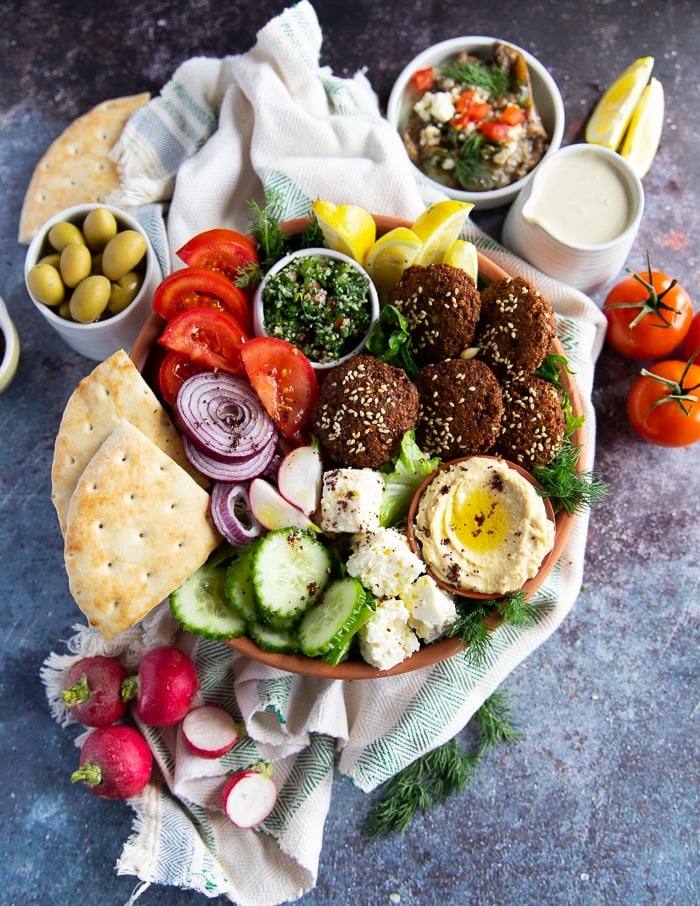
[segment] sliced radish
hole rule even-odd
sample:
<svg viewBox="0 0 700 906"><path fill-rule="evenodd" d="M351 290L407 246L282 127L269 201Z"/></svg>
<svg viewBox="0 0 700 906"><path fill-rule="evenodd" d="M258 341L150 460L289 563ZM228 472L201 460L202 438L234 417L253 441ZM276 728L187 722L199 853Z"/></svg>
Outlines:
<svg viewBox="0 0 700 906"><path fill-rule="evenodd" d="M234 825L240 828L254 828L267 818L274 806L277 798L277 790L270 776L272 772L272 765L263 765L238 772L229 777L224 786L222 793L222 809Z"/></svg>
<svg viewBox="0 0 700 906"><path fill-rule="evenodd" d="M297 527L304 530L315 530L316 526L304 513L281 495L279 491L263 478L255 478L250 484L248 493L250 509L254 516L266 529L271 530L290 527Z"/></svg>
<svg viewBox="0 0 700 906"><path fill-rule="evenodd" d="M319 449L313 445L304 445L290 451L280 464L277 475L277 480L279 491L285 499L300 509L305 515L310 516L320 505L323 469L323 463Z"/></svg>
<svg viewBox="0 0 700 906"><path fill-rule="evenodd" d="M219 707L206 705L192 708L182 721L183 737L188 747L196 754L205 758L218 758L227 753L235 744L239 737L239 726L227 711Z"/></svg>

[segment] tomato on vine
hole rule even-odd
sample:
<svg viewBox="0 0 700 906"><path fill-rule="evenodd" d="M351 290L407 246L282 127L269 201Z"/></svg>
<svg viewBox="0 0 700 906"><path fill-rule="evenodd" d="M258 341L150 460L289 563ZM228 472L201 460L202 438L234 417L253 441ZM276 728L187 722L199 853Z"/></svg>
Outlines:
<svg viewBox="0 0 700 906"><path fill-rule="evenodd" d="M682 349L683 353L683 358L690 359L696 352L700 351L700 310L694 316L687 334L684 340Z"/></svg>
<svg viewBox="0 0 700 906"><path fill-rule="evenodd" d="M667 360L656 363L648 369L644 369L631 388L627 400L627 412L632 427L645 439L658 445L672 447L688 446L700 441L700 365L695 364L698 354L686 362L678 360Z"/></svg>
<svg viewBox="0 0 700 906"><path fill-rule="evenodd" d="M693 314L692 302L687 292L678 284L677 280L664 273L652 270L650 260L647 255L647 271L638 273L628 270L629 276L621 280L610 290L603 304L603 310L608 322L606 340L617 352L627 357L638 359L660 358L669 354L681 344L689 330Z"/></svg>

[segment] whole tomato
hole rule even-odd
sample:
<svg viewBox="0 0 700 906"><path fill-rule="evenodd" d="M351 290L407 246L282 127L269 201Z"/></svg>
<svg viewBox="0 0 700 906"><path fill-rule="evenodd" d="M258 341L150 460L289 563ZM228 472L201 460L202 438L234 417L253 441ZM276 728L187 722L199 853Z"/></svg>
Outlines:
<svg viewBox="0 0 700 906"><path fill-rule="evenodd" d="M667 360L656 363L648 369L643 369L640 376L631 387L627 400L627 412L631 425L643 438L658 445L672 447L687 446L700 441L700 365L695 365L695 356L688 361Z"/></svg>
<svg viewBox="0 0 700 906"><path fill-rule="evenodd" d="M648 269L646 273L627 271L631 275L621 280L610 290L603 304L603 310L608 322L606 340L617 352L627 357L638 359L660 358L669 354L682 343L689 329L693 315L692 303L688 294L674 279L662 272L653 271L648 257Z"/></svg>
<svg viewBox="0 0 700 906"><path fill-rule="evenodd" d="M684 359L690 359L696 352L700 351L700 311L698 311L693 318L689 329L684 340L682 349Z"/></svg>

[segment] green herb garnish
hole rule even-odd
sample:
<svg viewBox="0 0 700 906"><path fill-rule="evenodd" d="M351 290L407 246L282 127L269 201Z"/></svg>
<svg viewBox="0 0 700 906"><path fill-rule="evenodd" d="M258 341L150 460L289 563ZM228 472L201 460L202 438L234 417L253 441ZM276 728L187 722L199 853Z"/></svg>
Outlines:
<svg viewBox="0 0 700 906"><path fill-rule="evenodd" d="M520 735L510 722L510 710L505 694L499 691L492 694L473 716L478 729L474 751L463 752L455 738L419 758L383 785L381 794L365 822L365 832L372 840L393 832L403 833L417 811L425 811L464 789L475 775L486 752L502 743L518 741Z"/></svg>
<svg viewBox="0 0 700 906"><path fill-rule="evenodd" d="M590 507L602 501L607 493L607 486L595 470L577 470L582 448L566 439L555 457L548 464L535 466L532 474L542 487L543 495L549 497L556 512L562 509L571 514Z"/></svg>
<svg viewBox="0 0 700 906"><path fill-rule="evenodd" d="M382 308L380 316L366 342L366 350L377 358L384 362L404 369L409 377L415 377L418 370L411 353L411 337L408 327L408 322L404 315L395 307L391 305L387 305Z"/></svg>
<svg viewBox="0 0 700 906"><path fill-rule="evenodd" d="M384 473L385 488L380 515L380 525L385 526L393 526L405 520L412 498L423 480L441 464L438 458L431 458L424 454L415 440L415 433L413 429L403 435L400 452L383 471Z"/></svg>
<svg viewBox="0 0 700 906"><path fill-rule="evenodd" d="M447 77L457 82L465 83L484 90L496 97L504 96L508 92L511 82L510 78L506 72L497 66L488 67L484 65L467 61L455 61L443 68L442 73Z"/></svg>
<svg viewBox="0 0 700 906"><path fill-rule="evenodd" d="M573 373L565 356L554 354L546 355L544 360L535 373L539 377L553 384L560 392L562 396L562 404L566 420L565 437L569 437L584 423L585 419L583 415L575 417L569 396L561 381L561 369L566 370L569 375Z"/></svg>

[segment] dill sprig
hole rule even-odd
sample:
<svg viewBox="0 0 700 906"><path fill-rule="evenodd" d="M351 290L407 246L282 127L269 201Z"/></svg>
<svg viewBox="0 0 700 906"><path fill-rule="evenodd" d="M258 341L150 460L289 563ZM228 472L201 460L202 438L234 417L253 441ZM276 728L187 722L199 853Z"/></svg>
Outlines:
<svg viewBox="0 0 700 906"><path fill-rule="evenodd" d="M607 493L607 485L600 477L600 473L595 470L576 470L581 454L581 447L567 438L554 458L548 464L535 466L532 474L541 486L543 495L549 497L556 512L562 509L571 514L590 508L603 500Z"/></svg>
<svg viewBox="0 0 700 906"><path fill-rule="evenodd" d="M484 65L467 61L455 61L445 66L442 72L445 76L457 82L465 83L484 90L497 97L505 95L510 87L510 78L506 72L497 66L488 67Z"/></svg>
<svg viewBox="0 0 700 906"><path fill-rule="evenodd" d="M421 756L384 784L381 793L365 821L364 830L369 839L375 839L393 832L403 833L413 817L420 810L424 812L448 799L451 795L461 792L475 776L486 751L504 742L516 742L521 736L510 722L510 709L504 693L495 691L483 704L474 715L478 730L474 751L468 752L462 751L456 738Z"/></svg>
<svg viewBox="0 0 700 906"><path fill-rule="evenodd" d="M456 153L454 157L454 169L456 178L462 188L487 187L492 181L484 164L484 136L479 132L470 133L463 139L456 142Z"/></svg>

